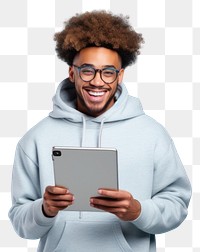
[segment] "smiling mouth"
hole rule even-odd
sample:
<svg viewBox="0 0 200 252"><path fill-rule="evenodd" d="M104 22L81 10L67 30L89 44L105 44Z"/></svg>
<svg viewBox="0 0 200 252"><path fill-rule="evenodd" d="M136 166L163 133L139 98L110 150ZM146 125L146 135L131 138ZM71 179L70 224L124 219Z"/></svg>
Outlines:
<svg viewBox="0 0 200 252"><path fill-rule="evenodd" d="M84 89L88 94L90 96L98 98L99 96L99 98L104 96L109 90L104 88L100 89L85 88Z"/></svg>
<svg viewBox="0 0 200 252"><path fill-rule="evenodd" d="M88 91L88 94L92 96L99 97L104 95L105 93L105 91Z"/></svg>

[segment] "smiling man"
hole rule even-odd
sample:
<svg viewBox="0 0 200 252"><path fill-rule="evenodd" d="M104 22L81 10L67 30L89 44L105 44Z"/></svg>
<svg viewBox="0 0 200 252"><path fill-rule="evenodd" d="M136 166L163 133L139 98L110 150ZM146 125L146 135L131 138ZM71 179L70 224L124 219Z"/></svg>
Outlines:
<svg viewBox="0 0 200 252"><path fill-rule="evenodd" d="M56 47L57 55L69 65L69 77L61 82L53 99L54 107L50 115L35 126L20 140L17 146L13 170L12 193L13 205L9 212L9 216L17 233L23 238L32 239L40 239L38 251L43 252L57 251L62 252L94 252L98 251L111 252L129 251L144 252L156 252L155 234L167 232L179 226L187 216L187 210L191 194L191 187L185 171L171 138L161 125L145 114L138 99L129 95L123 81L126 67L135 63L143 40L141 34L136 33L129 23L126 17L102 11L94 11L76 15L66 22L64 30L55 34ZM54 186L54 180L51 150L54 145L60 146L111 147L118 149L118 158L119 190L99 188L98 193L101 197L91 197L88 201L95 212L84 212L80 215L77 211L62 211L74 203L76 196L69 188Z"/></svg>

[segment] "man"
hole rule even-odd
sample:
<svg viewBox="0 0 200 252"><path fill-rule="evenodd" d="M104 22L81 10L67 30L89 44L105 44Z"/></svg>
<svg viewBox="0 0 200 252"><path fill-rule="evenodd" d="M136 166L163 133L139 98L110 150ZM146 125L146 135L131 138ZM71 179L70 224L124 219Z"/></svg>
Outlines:
<svg viewBox="0 0 200 252"><path fill-rule="evenodd" d="M74 16L66 23L63 31L55 35L57 55L69 65L69 77L60 84L53 100L54 107L50 115L35 126L21 139L17 146L13 172L12 192L13 198L13 205L9 213L10 218L17 233L22 237L29 239L40 239L38 251L48 252L53 251L88 251L102 251L106 252L131 251L143 252L148 251L156 251L155 234L166 232L175 228L186 218L191 192L190 183L170 137L163 127L144 113L138 99L130 96L122 82L125 68L135 62L143 39L141 35L136 33L123 16L118 16L102 11L93 11ZM83 212L80 217L77 211L61 211L73 204L77 197L67 188L54 186L54 180L51 156L51 150L54 145L60 146L113 147L118 150L119 176L119 191L101 188L97 192L103 196L109 196L110 199L92 197L88 199L93 208L104 210L100 212Z"/></svg>

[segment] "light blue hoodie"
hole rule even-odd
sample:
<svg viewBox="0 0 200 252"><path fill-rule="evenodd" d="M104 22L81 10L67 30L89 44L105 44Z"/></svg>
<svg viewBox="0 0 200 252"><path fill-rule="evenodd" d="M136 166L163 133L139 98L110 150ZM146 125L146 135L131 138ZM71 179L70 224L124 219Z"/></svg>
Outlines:
<svg viewBox="0 0 200 252"><path fill-rule="evenodd" d="M74 86L66 79L59 86L53 100L54 107L50 115L26 133L17 146L13 170L12 191L13 206L10 210L9 215L15 230L22 237L29 239L40 239L38 252L118 252L122 251L127 252L155 252L155 234L166 232L176 228L187 217L187 209L191 195L191 187L185 171L171 139L165 129L153 119L144 114L139 99L129 96L124 84L119 85L115 104L107 111L96 119L85 115L75 109L76 96ZM56 217L52 218L45 217L42 212L42 199L46 186L54 184L54 178L51 154L52 146L60 146L113 147L118 150L119 174L119 188L130 192L134 198L140 201L142 210L140 216L135 221L122 221L112 214L104 212L82 212L81 217L77 211L60 211Z"/></svg>

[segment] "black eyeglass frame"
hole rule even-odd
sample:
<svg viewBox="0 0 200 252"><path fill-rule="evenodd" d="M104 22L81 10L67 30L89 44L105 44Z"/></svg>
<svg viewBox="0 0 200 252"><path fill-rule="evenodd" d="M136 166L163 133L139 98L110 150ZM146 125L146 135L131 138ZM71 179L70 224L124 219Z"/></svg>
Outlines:
<svg viewBox="0 0 200 252"><path fill-rule="evenodd" d="M79 76L81 79L82 80L85 82L89 82L93 80L96 76L97 71L98 72L100 73L100 77L103 82L107 84L111 84L116 81L117 78L121 69L119 70L116 69L111 67L107 67L102 69L97 69L91 66L78 66L73 64L73 66L77 68L78 70ZM116 77L112 82L108 82L104 81L104 79L102 77L102 71L106 69L111 69L115 71L116 73ZM94 77L92 77L92 79L86 81L82 78L80 73L81 69L86 68L86 67L90 68L94 70Z"/></svg>

